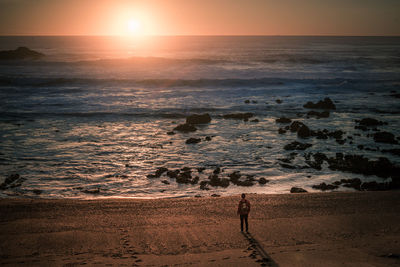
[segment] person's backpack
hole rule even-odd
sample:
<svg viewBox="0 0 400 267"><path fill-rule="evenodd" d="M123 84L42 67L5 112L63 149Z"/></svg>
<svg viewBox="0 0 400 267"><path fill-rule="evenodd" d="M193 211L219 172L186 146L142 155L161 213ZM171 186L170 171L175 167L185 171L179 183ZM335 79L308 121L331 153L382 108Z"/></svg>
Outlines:
<svg viewBox="0 0 400 267"><path fill-rule="evenodd" d="M241 204L241 212L246 213L248 212L248 206L246 201L242 201Z"/></svg>

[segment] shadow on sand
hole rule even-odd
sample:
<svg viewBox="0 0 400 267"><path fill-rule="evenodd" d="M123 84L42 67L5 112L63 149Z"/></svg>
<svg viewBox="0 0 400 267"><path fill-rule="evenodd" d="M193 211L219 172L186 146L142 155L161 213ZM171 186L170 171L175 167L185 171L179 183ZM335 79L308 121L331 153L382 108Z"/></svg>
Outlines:
<svg viewBox="0 0 400 267"><path fill-rule="evenodd" d="M267 253L263 248L259 242L253 237L251 233L248 233L242 232L245 238L249 241L250 245L248 249L248 250L253 252L249 256L254 259L262 265L260 266L272 266L276 267L279 266Z"/></svg>

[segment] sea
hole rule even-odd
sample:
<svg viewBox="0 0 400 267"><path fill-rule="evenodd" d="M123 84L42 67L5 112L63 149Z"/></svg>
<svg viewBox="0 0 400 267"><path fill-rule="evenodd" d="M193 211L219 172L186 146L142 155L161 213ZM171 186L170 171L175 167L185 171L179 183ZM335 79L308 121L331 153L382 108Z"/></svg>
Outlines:
<svg viewBox="0 0 400 267"><path fill-rule="evenodd" d="M1 36L0 50L11 50L24 46L44 54L43 58L35 60L0 61L0 184L11 174L18 173L24 182L0 191L0 197L93 199L98 198L163 198L220 195L232 195L241 193L276 194L289 193L292 187L300 187L310 192L321 192L311 186L324 182L328 184L341 179L359 178L364 182L370 181L385 182L391 179L331 170L325 161L321 170L307 167L304 154L321 152L330 157L337 153L361 155L373 160L383 157L400 166L400 155L381 151L400 148L398 144L375 143L372 130L364 131L355 128L357 119L372 118L386 122L379 130L393 133L398 141L400 134L400 100L392 95L400 92L400 37L280 36L168 36L134 37L64 36ZM182 184L164 174L158 178L151 177L160 166L172 170L190 168L199 181L207 181L216 168L220 168L219 177L223 178L236 171L255 179L254 186L237 186L200 188L199 184ZM282 116L302 122L312 129L343 130L345 143L340 145L335 139L299 138L296 133L279 134L278 129L285 126L274 121ZM208 113L212 118L210 123L197 126L196 132L168 134L189 115ZM308 110L302 106L309 101L316 102L328 97L337 105L328 118L307 117ZM249 121L225 119L222 115L247 112L255 114ZM290 151L284 149L285 145L294 141L312 144L307 150ZM291 168L283 167L282 159L292 157ZM201 138L198 144L186 144L188 138ZM333 191L350 191L355 189L340 186ZM265 184L258 184L260 177L269 181Z"/></svg>

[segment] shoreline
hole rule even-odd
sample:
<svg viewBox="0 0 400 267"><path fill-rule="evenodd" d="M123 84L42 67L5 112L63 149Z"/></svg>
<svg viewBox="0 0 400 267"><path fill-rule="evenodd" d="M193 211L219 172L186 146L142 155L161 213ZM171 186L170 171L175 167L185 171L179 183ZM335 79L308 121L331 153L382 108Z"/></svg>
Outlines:
<svg viewBox="0 0 400 267"><path fill-rule="evenodd" d="M171 266L175 264L182 266L194 265L199 266L273 266L272 261L280 266L339 266L384 266L400 264L400 230L399 222L400 191L339 192L304 194L247 194L253 207L249 217L250 236L241 235L236 209L239 196L188 198L138 199L122 199L118 198L85 200L67 199L0 199L1 224L0 264L5 265L27 264L32 265L108 265Z"/></svg>

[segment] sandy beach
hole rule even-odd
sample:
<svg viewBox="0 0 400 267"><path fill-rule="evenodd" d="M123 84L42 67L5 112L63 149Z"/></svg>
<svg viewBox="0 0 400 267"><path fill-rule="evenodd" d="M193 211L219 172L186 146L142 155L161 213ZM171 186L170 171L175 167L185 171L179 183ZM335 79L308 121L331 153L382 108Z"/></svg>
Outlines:
<svg viewBox="0 0 400 267"><path fill-rule="evenodd" d="M0 199L1 224L0 265L68 266L87 265L112 266L261 266L379 266L398 265L400 252L400 191L386 192L324 193L273 195L248 195L253 207L249 219L250 227L248 235L241 233L236 209L239 196L222 197L142 200L127 199L85 200Z"/></svg>

